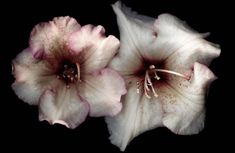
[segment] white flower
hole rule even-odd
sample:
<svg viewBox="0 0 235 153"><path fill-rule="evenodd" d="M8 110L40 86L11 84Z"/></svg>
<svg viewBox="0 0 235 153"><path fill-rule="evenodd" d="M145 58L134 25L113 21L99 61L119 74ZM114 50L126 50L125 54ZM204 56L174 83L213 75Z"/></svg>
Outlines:
<svg viewBox="0 0 235 153"><path fill-rule="evenodd" d="M131 140L138 135L148 130L156 128L161 126L165 126L175 133L180 134L196 134L204 127L205 110L204 106L205 100L205 94L210 83L216 78L207 66L209 65L212 59L219 56L220 50L211 43L203 39L203 35L196 32L187 27L184 23L177 18L169 14L162 14L156 19L140 15L135 12L133 12L118 2L112 6L117 16L117 20L120 32L121 45L119 53L111 62L110 67L119 72L125 79L128 92L122 99L123 105L122 111L116 117L107 117L106 120L111 135L110 138L111 142L117 146L123 151Z"/></svg>
<svg viewBox="0 0 235 153"><path fill-rule="evenodd" d="M112 36L104 37L104 28L100 26L95 27L91 25L87 25L82 27L77 23L75 19L68 17L58 17L47 23L38 24L32 31L29 43L29 47L19 54L13 61L13 73L16 79L12 86L13 89L19 98L30 104L39 106L39 120L47 120L50 124L58 123L62 124L70 128L74 128L83 122L88 114L91 116L113 116L120 112L122 105L120 102L121 95L126 93L125 85L123 79L113 70L106 67L108 63L115 54L119 46L119 40Z"/></svg>

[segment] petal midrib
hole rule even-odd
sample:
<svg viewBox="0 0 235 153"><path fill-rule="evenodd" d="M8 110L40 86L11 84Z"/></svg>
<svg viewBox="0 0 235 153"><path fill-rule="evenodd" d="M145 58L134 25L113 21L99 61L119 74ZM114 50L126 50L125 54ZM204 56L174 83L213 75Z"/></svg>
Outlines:
<svg viewBox="0 0 235 153"><path fill-rule="evenodd" d="M184 42L183 45L180 46L173 51L168 55L167 56L166 58L161 61L163 62L167 62L168 59L176 53L179 51L177 50L179 50L185 46L189 44L189 42L193 41L198 39L199 40L201 39L198 37L194 38L193 38L189 40L187 38Z"/></svg>

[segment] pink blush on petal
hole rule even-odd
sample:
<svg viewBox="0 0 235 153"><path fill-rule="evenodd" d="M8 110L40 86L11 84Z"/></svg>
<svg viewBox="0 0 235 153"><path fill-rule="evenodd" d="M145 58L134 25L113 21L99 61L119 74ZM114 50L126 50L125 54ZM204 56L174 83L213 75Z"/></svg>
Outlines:
<svg viewBox="0 0 235 153"><path fill-rule="evenodd" d="M65 121L61 120L56 120L52 122L53 126L55 124L60 124L66 126L67 128L71 128L69 126Z"/></svg>
<svg viewBox="0 0 235 153"><path fill-rule="evenodd" d="M45 52L42 50L38 50L40 51L36 51L33 55L34 58L37 59L42 59L44 56Z"/></svg>

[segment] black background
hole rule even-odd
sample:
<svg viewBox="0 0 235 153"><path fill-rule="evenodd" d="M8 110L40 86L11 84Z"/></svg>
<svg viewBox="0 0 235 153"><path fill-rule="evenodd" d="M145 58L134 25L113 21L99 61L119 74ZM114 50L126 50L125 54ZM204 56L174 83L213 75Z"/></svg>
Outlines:
<svg viewBox="0 0 235 153"><path fill-rule="evenodd" d="M46 151L52 150L56 151L65 150L65 152L90 152L119 152L119 149L111 144L108 139L109 136L107 128L103 118L88 118L84 123L74 130L68 129L60 125L51 126L46 122L38 122L38 110L36 106L31 106L19 100L10 87L14 80L11 74L11 61L19 53L28 46L28 40L30 32L35 25L41 22L49 21L56 16L64 16L68 15L77 19L81 25L89 24L98 25L103 25L106 30L106 35L112 34L119 38L118 29L115 16L110 5L115 2L114 0L97 2L93 1L86 2L78 1L64 1L58 2L35 1L20 3L12 2L2 4L1 15L1 48L0 55L1 67L0 71L1 89L1 129L1 146L9 150L14 149L33 152L41 150ZM210 68L219 77L212 85L206 101L207 115L204 129L200 134L191 136L183 136L175 135L165 128L159 128L144 133L134 139L126 148L126 152L136 152L140 151L151 152L157 152L170 150L177 151L202 151L206 149L221 149L222 152L229 149L231 140L228 138L232 135L233 115L233 108L231 104L234 103L232 90L229 90L234 83L234 79L233 75L234 67L232 56L233 49L228 46L233 43L229 42L229 37L233 36L233 10L227 2L191 1L186 2L178 1L149 1L145 0L140 2L122 0L125 4L141 14L156 17L160 14L168 12L186 21L194 29L200 32L211 32L211 34L207 39L212 42L220 44L222 51L222 55L211 63Z"/></svg>

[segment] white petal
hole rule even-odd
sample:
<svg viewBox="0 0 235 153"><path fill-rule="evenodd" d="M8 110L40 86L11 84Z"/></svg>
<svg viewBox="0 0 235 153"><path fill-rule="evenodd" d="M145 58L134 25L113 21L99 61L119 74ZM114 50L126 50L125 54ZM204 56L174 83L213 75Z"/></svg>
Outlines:
<svg viewBox="0 0 235 153"><path fill-rule="evenodd" d="M199 62L204 64L209 65L212 60L220 55L220 49L211 43L203 39L201 34L191 30L181 21L175 17L168 14L164 14L159 16L155 23L155 29L158 34L156 41L156 52L163 52L162 56L160 55L162 61L164 61L166 69L175 71L190 76L193 70L194 75L193 75L191 80L196 77L198 79L205 79L205 76L209 76L208 80L213 80L214 76L212 72L205 66L197 66L200 65L194 62ZM167 85L158 89L159 94L163 94L167 98L163 98L162 102L164 105L163 110L167 112L163 120L164 124L174 132L180 134L194 134L199 132L203 128L204 122L205 113L204 106L204 102L206 91L204 87L208 85L210 81L203 84L203 83L196 86L194 82L190 82L177 76L169 75L167 81ZM205 74L201 73L198 76L198 67L204 68ZM173 96L175 98L168 98Z"/></svg>
<svg viewBox="0 0 235 153"><path fill-rule="evenodd" d="M157 38L155 42L155 46L156 46L155 50L157 58L163 61L166 61L166 67L170 69L181 73L185 70L190 69L193 67L194 62L199 62L208 65L210 64L211 60L220 55L220 49L213 44L203 39L203 35L191 30L185 23L181 21L177 18L169 14L161 14L155 22L155 30L157 33Z"/></svg>
<svg viewBox="0 0 235 153"><path fill-rule="evenodd" d="M13 75L14 75L16 79L12 86L13 89L20 99L21 99L30 104L38 104L39 98L44 90L46 86L50 85L53 81L52 80L56 78L51 73L52 71L44 64L46 63L41 62L34 58L33 57L31 50L27 49L26 49L20 53L13 61Z"/></svg>
<svg viewBox="0 0 235 153"><path fill-rule="evenodd" d="M155 38L153 29L154 20L155 19L144 16L139 15L135 12L133 12L128 8L123 5L122 6L120 2L118 2L113 5L113 9L117 16L117 20L119 28L120 34L120 38L121 42L120 51L116 58L112 61L111 66L112 67L123 74L132 74L141 66L143 61L143 57L147 56L150 52L155 51L149 49L151 45L151 44Z"/></svg>
<svg viewBox="0 0 235 153"><path fill-rule="evenodd" d="M112 70L107 68L96 72L91 75L87 75L82 78L82 82L78 83L79 93L89 104L90 106L90 116L113 116L117 114L121 111L122 105L121 101L120 103L121 96L125 94L126 90L124 81L118 73Z"/></svg>
<svg viewBox="0 0 235 153"><path fill-rule="evenodd" d="M123 104L123 108L122 110L117 116L113 117L106 117L106 123L107 121L109 131L111 135L110 137L111 143L119 147L121 151L124 151L129 142L134 138L143 132L147 131L148 130L162 126L162 109L161 105L158 100L153 99L149 99L142 95L144 94L137 93L137 88L136 83L139 79L134 79L132 78L130 84L129 82L128 93L122 98Z"/></svg>
<svg viewBox="0 0 235 153"><path fill-rule="evenodd" d="M31 33L30 39L29 43L35 58L47 57L48 58L51 56L55 56L56 53L58 59L58 56L66 56L62 54L64 54L68 53L67 43L68 41L69 36L80 28L80 26L75 19L68 16L64 17L54 17L53 21L42 23L39 24L35 26Z"/></svg>
<svg viewBox="0 0 235 153"><path fill-rule="evenodd" d="M82 100L79 96L75 87L71 86L68 90L65 85L61 83L62 84L59 84L56 89L48 90L46 90L42 96L41 95L39 106L39 114L40 112L39 119L42 120L46 120L50 123L53 124L57 123L62 124L70 128L75 128L82 123L85 119L89 111L89 104Z"/></svg>
<svg viewBox="0 0 235 153"><path fill-rule="evenodd" d="M99 25L100 26L95 27L91 25L85 25L87 26L83 26L80 30L71 35L69 43L70 49L71 47L71 52L75 54L79 54L78 57L78 63L80 64L82 73L90 73L92 72L106 67L109 62L116 53L118 50L119 44L119 40L113 36L111 35L107 37L104 36L104 29L103 27Z"/></svg>
<svg viewBox="0 0 235 153"><path fill-rule="evenodd" d="M204 126L205 110L204 105L205 101L205 97L208 87L212 81L216 78L212 72L205 66L196 62L194 65L194 72L192 76L190 81L181 81L173 80L169 82L165 85L160 87L161 88L156 87L159 95L164 95L160 100L163 105L164 115L163 120L163 124L175 133L180 134L195 134L201 131Z"/></svg>

